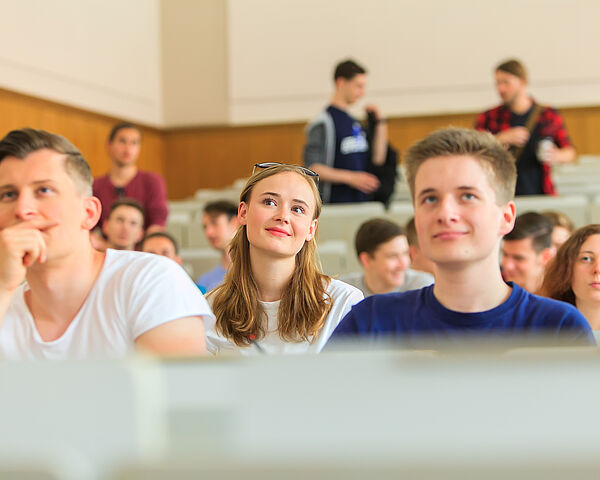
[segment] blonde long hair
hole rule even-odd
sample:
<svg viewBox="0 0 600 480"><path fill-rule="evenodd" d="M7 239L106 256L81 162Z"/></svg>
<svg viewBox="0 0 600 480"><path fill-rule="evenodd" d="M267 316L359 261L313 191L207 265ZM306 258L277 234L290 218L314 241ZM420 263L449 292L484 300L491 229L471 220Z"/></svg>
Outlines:
<svg viewBox="0 0 600 480"><path fill-rule="evenodd" d="M209 294L212 298L212 308L216 318L216 332L241 347L250 345L253 339L259 340L266 335L266 315L259 301L259 292L251 267L249 242L245 225L241 225L238 229L230 245L231 266L226 275L223 283ZM281 339L288 342L314 341L331 309L331 299L326 290L329 285L331 278L321 273L316 260L317 248L315 235L310 241L306 241L296 256L296 267L288 285L283 291L278 312L278 332ZM277 165L260 170L249 179L240 196L240 201L248 204L254 187L257 183L266 178L280 173L291 172L299 174L311 187L315 201L314 220L320 215L322 204L317 187L313 179L299 168L292 165Z"/></svg>

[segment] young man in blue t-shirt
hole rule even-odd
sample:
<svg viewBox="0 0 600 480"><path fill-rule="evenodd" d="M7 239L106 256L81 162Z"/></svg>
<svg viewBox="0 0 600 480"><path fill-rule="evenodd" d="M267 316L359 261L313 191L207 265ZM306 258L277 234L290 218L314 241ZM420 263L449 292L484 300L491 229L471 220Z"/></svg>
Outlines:
<svg viewBox="0 0 600 480"><path fill-rule="evenodd" d="M415 211L415 223L420 245L425 255L433 261L435 270L435 285L418 290L404 293L373 296L356 305L342 321L332 336L335 340L353 334L369 338L396 338L413 346L423 342L461 338L468 334L494 338L504 336L531 339L538 336L580 344L595 344L592 333L584 317L572 305L532 295L516 285L503 282L499 265L499 250L502 237L513 229L516 211L513 199L516 177L514 161L502 145L489 134L461 128L448 128L434 132L413 146L406 155L406 171Z"/></svg>
<svg viewBox="0 0 600 480"><path fill-rule="evenodd" d="M367 106L367 111L371 112L376 123L372 145L368 145L365 132L358 121L347 113L347 109L364 95L366 86L366 69L351 60L346 60L337 65L334 74L335 89L330 104L307 128L307 142L304 149L304 165L319 174L321 182L319 188L324 203L362 202L369 199L369 195L378 189L380 183L376 176L367 172L369 164L369 154L374 165L383 165L386 159L387 147L387 125L374 105Z"/></svg>

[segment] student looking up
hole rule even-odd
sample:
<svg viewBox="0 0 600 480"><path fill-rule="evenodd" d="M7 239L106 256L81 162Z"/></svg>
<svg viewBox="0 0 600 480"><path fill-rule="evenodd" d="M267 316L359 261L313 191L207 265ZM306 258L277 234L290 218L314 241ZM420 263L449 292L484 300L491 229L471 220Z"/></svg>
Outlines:
<svg viewBox="0 0 600 480"><path fill-rule="evenodd" d="M208 304L182 269L168 259L138 252L109 250L105 253L93 249L89 233L99 220L101 206L98 199L92 196L92 178L89 165L77 149L63 137L43 131L25 128L13 131L0 140L0 294L0 356L12 359L45 359L123 357L135 348L161 354L202 354L205 349L203 320L212 317Z"/></svg>
<svg viewBox="0 0 600 480"><path fill-rule="evenodd" d="M224 283L211 292L208 297L216 316L216 324L207 329L207 346L210 352L237 351L242 354L319 352L341 319L353 305L364 297L356 288L320 273L316 259L316 234L321 202L316 183L318 178L316 173L298 166L267 163L255 165L255 170L241 193L238 217L241 226L232 241L230 253L232 264L225 277Z"/></svg>
<svg viewBox="0 0 600 480"><path fill-rule="evenodd" d="M514 226L516 211L513 199L516 174L514 162L510 155L492 135L459 128L449 128L434 132L412 146L406 157L406 170L415 212L415 223L420 245L426 256L435 263L435 284L416 291L371 296L355 306L334 332L334 338L357 334L367 338L392 337L408 343L464 337L466 333L490 337L536 337L543 335L579 344L595 344L588 323L575 308L565 303L535 296L515 284L506 284L502 278L498 258L501 240Z"/></svg>

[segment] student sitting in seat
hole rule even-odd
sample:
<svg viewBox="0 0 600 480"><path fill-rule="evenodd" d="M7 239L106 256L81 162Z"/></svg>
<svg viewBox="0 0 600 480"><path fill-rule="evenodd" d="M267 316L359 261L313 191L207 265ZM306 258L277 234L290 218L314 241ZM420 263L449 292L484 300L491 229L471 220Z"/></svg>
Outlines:
<svg viewBox="0 0 600 480"><path fill-rule="evenodd" d="M353 273L342 276L342 280L360 289L365 297L375 294L380 294L394 292L402 292L421 288L434 282L433 276L424 272L415 271L409 268L410 264L409 248L406 236L402 227L391 221L381 218L376 218L363 223L356 233L355 242L356 253L363 268L364 272Z"/></svg>
<svg viewBox="0 0 600 480"><path fill-rule="evenodd" d="M560 247L570 236L576 230L573 222L568 216L561 212L548 210L541 213L553 223L552 240L552 245L557 252Z"/></svg>
<svg viewBox="0 0 600 480"><path fill-rule="evenodd" d="M203 321L213 316L206 301L182 269L167 259L139 252L114 250L96 251L91 244L90 232L100 217L100 201L92 195L92 178L89 165L76 148L62 136L27 128L10 132L0 142L0 306L0 358L19 359L46 359L124 357L135 348L160 354L202 354L205 349Z"/></svg>
<svg viewBox="0 0 600 480"><path fill-rule="evenodd" d="M107 218L102 227L102 230L106 238L106 247L119 250L136 250L136 245L142 238L144 234L144 222L145 216L143 208L140 203L133 199L122 198L115 201L110 207L110 211Z"/></svg>
<svg viewBox="0 0 600 480"><path fill-rule="evenodd" d="M231 201L225 200L222 200L209 203L205 206L202 221L205 235L213 248L219 251L221 255L220 263L213 269L204 273L198 278L196 282L201 291L204 293L211 290L222 283L226 273L231 263L229 252L229 245L235 234L238 227L237 210L237 205Z"/></svg>
<svg viewBox="0 0 600 480"><path fill-rule="evenodd" d="M182 265L182 260L180 256L177 242L173 236L166 232L154 232L144 237L141 242L140 246L140 250L144 252L160 255L174 260L177 264Z"/></svg>
<svg viewBox="0 0 600 480"><path fill-rule="evenodd" d="M501 251L501 262L503 278L507 281L513 282L531 293L537 293L543 281L544 270L549 261L554 257L556 251L552 245L552 235L553 225L547 217L537 212L527 212L517 216L513 230L504 236Z"/></svg>
<svg viewBox="0 0 600 480"><path fill-rule="evenodd" d="M410 292L371 296L352 308L331 337L340 338L359 334L363 339L392 338L420 347L430 342L464 339L466 334L489 338L509 338L517 342L551 338L577 344L595 344L589 325L578 311L570 305L533 295L517 285L503 281L498 260L501 239L514 227L516 208L513 200L516 175L514 161L502 145L489 134L461 128L449 128L434 132L410 148L406 157L406 170L415 212L415 222L422 251L435 263L435 285Z"/></svg>
<svg viewBox="0 0 600 480"><path fill-rule="evenodd" d="M579 228L561 247L553 260L549 263L541 289L541 294L547 297L567 302L577 307L587 320L594 331L600 331L600 225L594 224Z"/></svg>
<svg viewBox="0 0 600 480"><path fill-rule="evenodd" d="M414 221L414 216L405 224L405 231L409 247L409 251L411 263L411 269L427 273L434 275L434 263L424 255L420 247Z"/></svg>
<svg viewBox="0 0 600 480"><path fill-rule="evenodd" d="M207 349L214 354L235 350L242 354L279 353L316 353L320 351L341 319L363 296L359 290L338 280L332 279L319 271L315 258L317 222L321 209L321 201L317 188L318 175L306 168L290 165L267 163L255 165L255 171L241 193L238 217L240 227L231 243L230 252L232 264L225 277L224 283L209 293L208 298L216 317L216 324L207 327Z"/></svg>

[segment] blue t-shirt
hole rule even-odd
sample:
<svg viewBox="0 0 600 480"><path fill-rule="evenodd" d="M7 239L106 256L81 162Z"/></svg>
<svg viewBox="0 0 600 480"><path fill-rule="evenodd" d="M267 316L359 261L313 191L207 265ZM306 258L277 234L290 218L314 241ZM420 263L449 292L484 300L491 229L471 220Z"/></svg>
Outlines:
<svg viewBox="0 0 600 480"><path fill-rule="evenodd" d="M209 291L222 284L226 273L226 269L219 265L213 269L205 273L198 278L196 283L199 289L204 293Z"/></svg>
<svg viewBox="0 0 600 480"><path fill-rule="evenodd" d="M505 337L512 339L531 340L542 334L547 341L549 336L558 343L595 345L595 341L589 324L579 311L569 304L531 294L515 284L508 282L512 289L510 296L504 303L490 310L476 313L463 313L447 309L434 297L433 286L407 292L372 296L354 306L337 327L331 338L337 340L351 336L371 340L391 339L398 340L405 346L416 346L438 341L442 342L454 339L463 339L469 335L488 338Z"/></svg>
<svg viewBox="0 0 600 480"><path fill-rule="evenodd" d="M336 141L334 168L358 171L367 171L369 163L369 150L365 132L358 121L349 115L344 111L332 106L328 106L327 111L331 116L335 125ZM330 203L357 202L363 202L369 199L368 195L345 184L332 184Z"/></svg>

